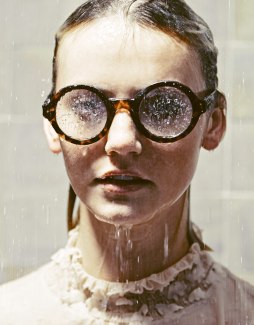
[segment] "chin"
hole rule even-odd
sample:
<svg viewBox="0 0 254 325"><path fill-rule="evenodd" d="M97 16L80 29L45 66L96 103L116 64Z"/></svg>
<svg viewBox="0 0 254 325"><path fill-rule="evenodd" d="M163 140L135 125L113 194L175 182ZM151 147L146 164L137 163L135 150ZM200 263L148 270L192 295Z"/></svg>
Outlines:
<svg viewBox="0 0 254 325"><path fill-rule="evenodd" d="M146 222L151 218L152 218L151 214L147 215L144 211L140 211L140 207L136 210L135 207L126 206L122 206L118 204L114 203L112 207L112 204L107 204L102 206L101 209L97 206L95 209L89 208L90 211L94 216L97 220L113 225L118 226L124 226L141 224Z"/></svg>

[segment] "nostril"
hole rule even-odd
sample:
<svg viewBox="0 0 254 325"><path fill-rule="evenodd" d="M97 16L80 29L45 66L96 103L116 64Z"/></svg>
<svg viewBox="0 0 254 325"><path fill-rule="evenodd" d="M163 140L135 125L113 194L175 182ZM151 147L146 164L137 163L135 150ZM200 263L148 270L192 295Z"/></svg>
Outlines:
<svg viewBox="0 0 254 325"><path fill-rule="evenodd" d="M142 147L136 127L129 113L130 112L118 112L115 116L108 132L107 139L105 147L105 150L108 155L112 155L114 153L123 154L121 155L126 155L130 153L140 154L142 150Z"/></svg>
<svg viewBox="0 0 254 325"><path fill-rule="evenodd" d="M114 146L114 147L105 145L105 151L108 156L121 155L126 156L130 154L139 155L141 154L142 150L141 145L138 143L137 143L130 146L117 146L119 147Z"/></svg>
<svg viewBox="0 0 254 325"><path fill-rule="evenodd" d="M105 150L108 155L113 155L111 154L116 153L126 155L130 153L140 154L142 150L142 147L140 141L136 139L130 137L128 136L130 135L126 136L119 135L114 138L108 136L108 138L105 146Z"/></svg>

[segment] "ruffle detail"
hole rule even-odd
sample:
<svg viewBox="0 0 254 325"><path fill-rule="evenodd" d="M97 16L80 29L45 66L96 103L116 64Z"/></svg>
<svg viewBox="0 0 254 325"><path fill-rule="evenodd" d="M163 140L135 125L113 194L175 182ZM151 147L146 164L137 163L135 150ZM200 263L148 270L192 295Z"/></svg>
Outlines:
<svg viewBox="0 0 254 325"><path fill-rule="evenodd" d="M202 251L197 243L194 243L187 254L178 263L159 273L151 275L138 281L124 283L116 282L111 282L95 278L84 271L82 264L82 256L80 250L75 247L77 242L79 228L78 226L69 233L69 239L66 248L62 249L52 256L53 263L50 265L55 269L51 273L50 285L55 292L59 295L60 294L62 302L69 304L73 304L85 301L89 309L95 308L99 307L100 310L106 310L107 302L110 297L123 297L127 294L134 294L141 295L145 292L154 292L158 291L162 292L168 286L168 292L172 291L172 295L176 294L184 293L186 286L182 281L175 281L179 274L185 272L186 279L193 282L198 281L206 276L207 271L212 262L210 257L207 253ZM119 304L122 302L119 299ZM172 282L172 289L170 287ZM192 296L192 300L195 300Z"/></svg>

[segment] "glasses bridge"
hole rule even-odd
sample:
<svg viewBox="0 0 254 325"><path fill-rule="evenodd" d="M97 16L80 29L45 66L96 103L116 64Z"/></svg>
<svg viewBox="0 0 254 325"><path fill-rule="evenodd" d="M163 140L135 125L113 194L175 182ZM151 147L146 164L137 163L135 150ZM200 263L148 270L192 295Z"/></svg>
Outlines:
<svg viewBox="0 0 254 325"><path fill-rule="evenodd" d="M133 100L131 99L111 99L113 98L109 99L113 104L114 108L116 112L127 111L131 111L132 107Z"/></svg>

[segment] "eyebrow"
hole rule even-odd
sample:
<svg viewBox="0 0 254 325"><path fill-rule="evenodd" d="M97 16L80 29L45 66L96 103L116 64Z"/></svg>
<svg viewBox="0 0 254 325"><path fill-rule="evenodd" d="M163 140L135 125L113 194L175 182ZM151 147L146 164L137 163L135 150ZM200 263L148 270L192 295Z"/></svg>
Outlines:
<svg viewBox="0 0 254 325"><path fill-rule="evenodd" d="M108 98L127 98L133 98L135 97L137 93L146 88L146 87L139 88L133 87L129 89L128 90L128 96L116 96L116 93L114 88L110 88L103 86L96 86L93 84L84 84L90 86L91 86L98 89L104 93Z"/></svg>

